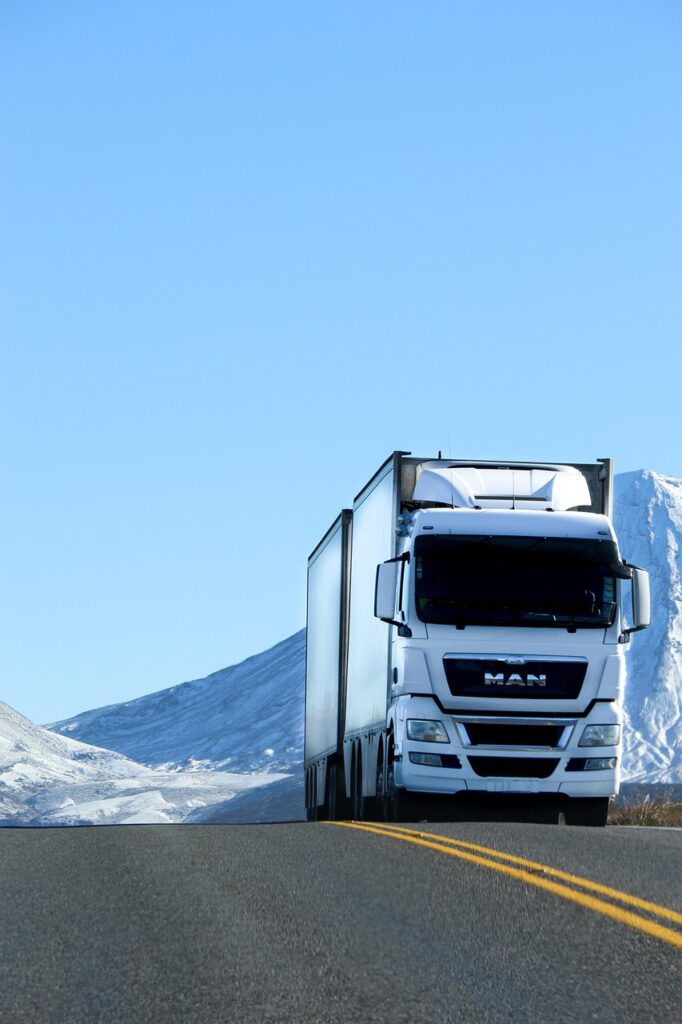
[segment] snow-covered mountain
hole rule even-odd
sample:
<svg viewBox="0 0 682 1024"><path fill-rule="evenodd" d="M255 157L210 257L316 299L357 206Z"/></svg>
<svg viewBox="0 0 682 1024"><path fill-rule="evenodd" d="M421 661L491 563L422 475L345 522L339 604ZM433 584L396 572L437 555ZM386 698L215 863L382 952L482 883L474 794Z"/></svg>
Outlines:
<svg viewBox="0 0 682 1024"><path fill-rule="evenodd" d="M207 767L245 772L260 771L290 771L302 763L305 637L302 630L270 649L202 679L184 683L128 702L96 709L48 726L56 732L115 750L147 765L173 767Z"/></svg>
<svg viewBox="0 0 682 1024"><path fill-rule="evenodd" d="M640 471L616 476L615 526L622 554L629 562L649 569L652 593L652 624L650 628L634 635L627 658L628 666L625 707L627 719L625 733L624 772L627 779L634 782L682 783L682 480L648 471Z"/></svg>
<svg viewBox="0 0 682 1024"><path fill-rule="evenodd" d="M198 766L246 771L285 771L302 780L303 712L305 635L303 630L269 650L203 679L179 685L127 703L93 710L50 726L57 732L116 750L150 766ZM629 653L626 710L630 726L626 731L624 777L635 782L682 782L682 481L645 470L617 476L615 520L622 553L629 561L651 570L654 625L648 630L634 636ZM234 811L249 802L246 796L233 804ZM264 790L258 800L269 801Z"/></svg>
<svg viewBox="0 0 682 1024"><path fill-rule="evenodd" d="M106 823L150 823L183 821L214 806L224 814L231 799L245 792L287 778L281 775L265 774L239 774L211 771L171 771L151 768L135 762L120 754L64 737L32 723L0 701L0 825L16 825Z"/></svg>

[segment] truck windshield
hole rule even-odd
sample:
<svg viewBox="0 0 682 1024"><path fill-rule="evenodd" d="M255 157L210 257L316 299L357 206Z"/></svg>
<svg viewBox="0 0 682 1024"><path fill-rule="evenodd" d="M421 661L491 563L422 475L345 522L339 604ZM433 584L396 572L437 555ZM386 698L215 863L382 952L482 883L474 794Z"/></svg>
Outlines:
<svg viewBox="0 0 682 1024"><path fill-rule="evenodd" d="M417 537L415 545L415 591L417 614L422 621L435 624L585 628L605 628L613 623L616 610L616 575L623 575L615 542L598 540L531 537L434 535Z"/></svg>

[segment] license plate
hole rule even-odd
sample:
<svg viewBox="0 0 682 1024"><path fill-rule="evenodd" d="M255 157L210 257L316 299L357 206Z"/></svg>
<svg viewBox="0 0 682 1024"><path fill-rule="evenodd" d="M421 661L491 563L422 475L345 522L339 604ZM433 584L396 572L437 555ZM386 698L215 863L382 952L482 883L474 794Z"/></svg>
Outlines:
<svg viewBox="0 0 682 1024"><path fill-rule="evenodd" d="M538 780L526 779L494 779L487 782L487 791L497 793L537 793L541 790Z"/></svg>

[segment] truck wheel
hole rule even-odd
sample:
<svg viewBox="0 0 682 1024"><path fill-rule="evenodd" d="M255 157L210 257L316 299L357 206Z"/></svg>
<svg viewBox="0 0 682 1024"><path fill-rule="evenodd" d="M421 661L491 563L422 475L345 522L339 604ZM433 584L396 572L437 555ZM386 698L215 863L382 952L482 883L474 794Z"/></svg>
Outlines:
<svg viewBox="0 0 682 1024"><path fill-rule="evenodd" d="M420 813L415 795L395 786L394 763L392 759L388 762L386 777L385 821L402 822L407 822L419 820L424 816Z"/></svg>
<svg viewBox="0 0 682 1024"><path fill-rule="evenodd" d="M609 797L596 798L573 798L569 800L564 810L565 821L567 825L602 827L606 826L610 801Z"/></svg>
<svg viewBox="0 0 682 1024"><path fill-rule="evenodd" d="M384 808L383 819L387 822L391 822L399 820L396 816L397 811L396 802L396 793L394 773L393 751L392 746L389 749L388 758L386 764L386 775L383 798Z"/></svg>

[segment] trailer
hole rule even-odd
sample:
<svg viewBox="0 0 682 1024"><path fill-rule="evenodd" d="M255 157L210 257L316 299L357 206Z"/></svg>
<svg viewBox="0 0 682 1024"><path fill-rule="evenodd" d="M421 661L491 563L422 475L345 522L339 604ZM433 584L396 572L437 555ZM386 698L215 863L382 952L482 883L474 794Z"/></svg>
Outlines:
<svg viewBox="0 0 682 1024"><path fill-rule="evenodd" d="M576 465L421 458L395 451L337 518L310 555L308 573L304 772L307 817L414 820L455 811L458 794L537 797L573 824L603 825L620 779L625 648L632 634L650 623L648 574L622 560L611 522L613 471L611 459Z"/></svg>

